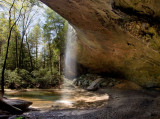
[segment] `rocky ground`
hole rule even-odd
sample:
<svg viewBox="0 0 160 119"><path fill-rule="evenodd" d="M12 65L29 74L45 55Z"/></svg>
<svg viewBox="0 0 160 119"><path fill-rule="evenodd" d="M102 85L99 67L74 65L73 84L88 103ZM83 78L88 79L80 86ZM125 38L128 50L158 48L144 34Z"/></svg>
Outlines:
<svg viewBox="0 0 160 119"><path fill-rule="evenodd" d="M94 87L92 88L96 89L95 94L101 95L106 94L110 95L109 96L109 100L106 100L106 102L104 106L96 108L86 107L87 108L62 109L58 109L38 110L32 109L27 112L23 113L23 115L15 115L13 116L6 112L5 111L6 115L4 115L0 111L1 118L6 118L10 117L10 119L21 119L25 118L34 119L159 119L160 117L160 94L159 90L144 89L140 86L139 86L132 82L120 79L110 78L107 77L107 81L105 77L104 77L93 74L88 74L80 76L76 81L75 79L73 83L81 88L87 89L90 86L96 82L96 88ZM97 78L100 82L97 83Z"/></svg>
<svg viewBox="0 0 160 119"><path fill-rule="evenodd" d="M96 109L86 109L80 110L74 109L62 110L58 110L38 111L33 111L27 112L22 115L18 116L13 116L9 119L14 119L17 117L23 117L33 119L159 119L160 117L160 93L155 91L149 91L143 90L139 91L127 90L105 89L100 89L95 93L105 93L109 94L110 98L108 102L108 104L103 107Z"/></svg>

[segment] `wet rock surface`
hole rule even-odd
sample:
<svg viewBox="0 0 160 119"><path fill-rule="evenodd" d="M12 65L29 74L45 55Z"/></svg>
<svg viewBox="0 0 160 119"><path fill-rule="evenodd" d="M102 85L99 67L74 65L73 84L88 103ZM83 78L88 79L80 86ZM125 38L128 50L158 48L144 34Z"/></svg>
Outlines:
<svg viewBox="0 0 160 119"><path fill-rule="evenodd" d="M23 100L13 99L3 99L3 101L4 101L8 104L23 110L26 110L31 104L32 106L32 102L27 101Z"/></svg>
<svg viewBox="0 0 160 119"><path fill-rule="evenodd" d="M28 107L33 103L31 102L30 102L22 100L16 100L4 98L0 100L0 119L7 119L13 115L17 114L21 114L26 111L27 111Z"/></svg>

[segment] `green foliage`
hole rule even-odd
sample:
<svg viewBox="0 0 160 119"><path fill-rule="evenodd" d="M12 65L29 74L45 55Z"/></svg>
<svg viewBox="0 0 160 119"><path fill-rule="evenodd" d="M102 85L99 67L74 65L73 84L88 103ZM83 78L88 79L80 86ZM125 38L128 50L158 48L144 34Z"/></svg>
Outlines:
<svg viewBox="0 0 160 119"><path fill-rule="evenodd" d="M25 119L25 117L21 116L19 117L14 118L16 119Z"/></svg>
<svg viewBox="0 0 160 119"><path fill-rule="evenodd" d="M36 87L41 88L50 88L60 84L61 80L61 77L57 74L56 73L52 75L52 73L51 72L46 70L47 69L41 69L38 71L36 70L32 72L32 76L33 75L35 79L34 80L34 85L35 83Z"/></svg>
<svg viewBox="0 0 160 119"><path fill-rule="evenodd" d="M38 0L29 0L29 2L30 2L32 6L36 5L40 7L41 7L40 1Z"/></svg>
<svg viewBox="0 0 160 119"><path fill-rule="evenodd" d="M47 73L47 69L40 69L39 71L37 70L32 71L32 75L35 77L44 77Z"/></svg>
<svg viewBox="0 0 160 119"><path fill-rule="evenodd" d="M21 83L21 78L18 74L16 70L12 71L10 70L6 70L5 75L6 82L5 80L5 82L7 87L13 89L20 87Z"/></svg>
<svg viewBox="0 0 160 119"><path fill-rule="evenodd" d="M54 87L58 85L62 82L61 80L61 76L56 73L52 75L50 71L48 71L45 69L40 69L39 71L37 70L32 71L32 73L31 73L24 69L19 70L19 72L17 69L13 71L9 70L6 70L5 75L5 80L6 78L5 82L6 88L14 89L25 88L50 88ZM0 70L1 72L1 68Z"/></svg>
<svg viewBox="0 0 160 119"><path fill-rule="evenodd" d="M53 74L53 70L56 70L60 72L59 65L60 67L60 60L64 50L64 45L66 37L67 27L68 24L67 23L63 18L56 13L54 12L50 9L46 9L46 15L45 13L46 20L43 26L43 35L44 39L43 41L46 45L43 49L43 54L41 54L42 58L42 59L44 62L45 65L45 60L49 62L50 65L49 68Z"/></svg>
<svg viewBox="0 0 160 119"><path fill-rule="evenodd" d="M30 85L34 84L32 82L33 80L29 72L26 70L25 69L19 70L19 74L17 69L16 68L14 71L8 70L7 69L5 73L5 77L6 81L5 82L7 87L12 89L21 88L26 88L33 87Z"/></svg>
<svg viewBox="0 0 160 119"><path fill-rule="evenodd" d="M47 40L48 40L53 43L54 47L60 50L63 50L64 46L64 44L66 37L67 25L68 25L66 21L60 16L56 13L54 12L50 9L46 9L46 19L47 19L44 25L43 26L44 32L44 36L46 39ZM54 36L54 40L53 38Z"/></svg>
<svg viewBox="0 0 160 119"><path fill-rule="evenodd" d="M21 78L21 87L25 88L32 87L33 87L34 83L33 85L33 79L29 71L25 70L26 69L23 69L19 70L19 75Z"/></svg>
<svg viewBox="0 0 160 119"><path fill-rule="evenodd" d="M63 54L65 40L67 28L67 22L59 15L48 8L46 9L44 17L43 24L39 24L42 23L36 17L38 13L37 8L42 10L43 6L41 7L39 0L15 0L14 5L12 0L5 0L0 3L0 5L6 9L1 11L0 12L0 69L1 69L6 58L5 73L5 82L6 88L10 88L14 89L21 88L50 88L60 84L61 80L60 71L61 71L60 66L62 60L61 57ZM10 29L13 24L15 25L11 31L11 37L9 37ZM7 43L7 38L10 38L9 45ZM36 19L33 23L32 17ZM18 18L18 22L14 23ZM8 47L8 52L6 51ZM12 5L13 3L13 7L11 7ZM34 13L36 13L35 15L34 17ZM6 55L7 53L7 57L5 57Z"/></svg>

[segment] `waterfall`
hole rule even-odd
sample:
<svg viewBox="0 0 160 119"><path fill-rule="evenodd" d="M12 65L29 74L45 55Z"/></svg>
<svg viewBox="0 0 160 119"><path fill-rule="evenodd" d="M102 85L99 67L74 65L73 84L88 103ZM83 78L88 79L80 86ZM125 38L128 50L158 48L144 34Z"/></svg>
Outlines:
<svg viewBox="0 0 160 119"><path fill-rule="evenodd" d="M65 77L70 79L71 78L75 78L76 74L77 74L76 59L76 32L73 27L69 24L68 23L68 28L67 35L66 44L65 57L64 72Z"/></svg>
<svg viewBox="0 0 160 119"><path fill-rule="evenodd" d="M63 91L61 98L62 99L57 101L57 102L64 105L65 106L72 106L73 102L74 101L70 101L71 99L70 94L73 93L71 94L76 93L72 90L71 86L72 84L72 80L68 80L71 79L75 78L76 74L77 74L76 61L76 32L73 27L69 24L68 25L68 26L66 42L65 56L64 63L64 76L65 76L62 87L62 93Z"/></svg>

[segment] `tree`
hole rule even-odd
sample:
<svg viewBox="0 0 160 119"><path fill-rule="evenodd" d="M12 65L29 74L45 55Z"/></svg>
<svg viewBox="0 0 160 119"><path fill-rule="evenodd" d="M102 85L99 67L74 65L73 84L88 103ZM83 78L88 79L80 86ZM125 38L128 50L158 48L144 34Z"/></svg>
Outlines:
<svg viewBox="0 0 160 119"><path fill-rule="evenodd" d="M8 31L8 22L6 18L5 17L4 13L1 13L0 24L0 32L1 30L0 35L0 55L2 56L3 53L2 48L3 44L5 44L6 40L6 35ZM2 57L1 58L2 60Z"/></svg>
<svg viewBox="0 0 160 119"><path fill-rule="evenodd" d="M41 29L39 24L37 23L32 30L32 31L29 36L29 44L31 44L31 49L32 47L31 51L32 49L32 54L35 54L35 60L36 58L35 63L35 67L38 67L38 62L37 64L38 60L38 48L41 36Z"/></svg>
<svg viewBox="0 0 160 119"><path fill-rule="evenodd" d="M13 1L10 7L9 12L9 32L8 36L7 45L6 53L3 65L2 70L2 74L1 85L2 97L4 94L4 76L6 65L6 63L8 55L8 51L10 43L11 35L12 35L12 31L14 27L18 21L21 15L21 12L23 8L23 3L21 8L22 9L20 9L18 18L12 23L11 15L11 11L15 3L15 0L13 0Z"/></svg>
<svg viewBox="0 0 160 119"><path fill-rule="evenodd" d="M51 10L52 9L47 9L46 12L46 21L43 27L44 31L43 35L44 33L45 42L47 42L48 46L49 53L47 54L49 54L50 68L52 72L52 66L54 66L54 68L58 69L60 74L61 72L61 59L62 59L61 57L63 53L62 54L64 47L65 38L66 34L65 36L67 29L67 22L61 17L56 13ZM58 61L58 65L56 65L57 63ZM54 60L53 62L51 61ZM54 53L54 57L53 55Z"/></svg>
<svg viewBox="0 0 160 119"><path fill-rule="evenodd" d="M37 72L41 74L43 71L47 72L39 77L46 77L42 79L50 79L50 81L56 77L55 79L59 79L58 70L60 74L61 55L63 51L63 45L65 41L65 35L67 23L62 17L55 13L51 9L47 10L43 20L44 25L40 25L39 21L36 16L39 8L33 6L40 3L35 0L5 0L0 2L0 9L3 8L0 18L0 31L1 29L0 36L0 65L2 65L1 80L1 86L3 96L4 94L4 85L9 87L9 82L12 82L12 76L19 77L15 84L15 88L20 86L19 82L24 83L22 82L27 82L27 79L33 80L32 78L39 80L38 78L34 77L33 72ZM25 79L26 71L30 78ZM42 40L45 46L42 48ZM49 82L50 87L51 82ZM40 28L43 26L43 29ZM0 69L1 71L1 66Z"/></svg>
<svg viewBox="0 0 160 119"><path fill-rule="evenodd" d="M25 1L25 5L28 6L24 8L26 9L23 9L22 18L22 20L21 27L22 25L21 32L22 30L21 35L21 43L19 53L19 68L23 68L23 62L25 53L24 53L23 49L24 45L23 47L24 44L25 36L28 30L31 26L33 22L32 22L36 16L37 14L37 9L35 10L33 10L33 3L34 3L36 2L32 0L31 2L29 1Z"/></svg>

